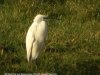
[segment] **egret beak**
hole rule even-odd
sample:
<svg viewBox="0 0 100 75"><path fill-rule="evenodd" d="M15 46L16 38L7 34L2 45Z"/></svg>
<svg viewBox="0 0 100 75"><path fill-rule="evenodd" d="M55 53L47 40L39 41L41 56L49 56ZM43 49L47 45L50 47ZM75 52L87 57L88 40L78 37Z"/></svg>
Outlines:
<svg viewBox="0 0 100 75"><path fill-rule="evenodd" d="M48 16L44 16L46 17L42 17L45 19L49 19Z"/></svg>
<svg viewBox="0 0 100 75"><path fill-rule="evenodd" d="M46 20L47 19L53 20L51 19L56 20L61 20L61 19L54 17L49 16L45 16L42 18Z"/></svg>

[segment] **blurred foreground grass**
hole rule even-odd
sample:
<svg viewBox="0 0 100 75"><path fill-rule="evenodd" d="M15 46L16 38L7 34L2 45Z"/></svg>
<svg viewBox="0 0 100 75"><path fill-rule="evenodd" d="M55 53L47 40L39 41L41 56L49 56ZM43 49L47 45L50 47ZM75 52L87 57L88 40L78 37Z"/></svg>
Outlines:
<svg viewBox="0 0 100 75"><path fill-rule="evenodd" d="M4 48L0 48L0 75L2 75L5 73L53 73L53 72L58 74L56 75L100 75L100 1L98 0L48 0L49 1L44 0L38 1L40 0L4 0L0 0L0 47L4 45ZM51 17L56 17L61 19L59 20L49 20L48 23L48 37L46 41L46 45L45 52L38 57L38 61L37 70L35 64L29 64L32 66L30 67L26 60L26 56L25 41L26 33L33 20L33 19L38 13L42 14L51 15ZM4 50L3 54L2 55L2 50Z"/></svg>

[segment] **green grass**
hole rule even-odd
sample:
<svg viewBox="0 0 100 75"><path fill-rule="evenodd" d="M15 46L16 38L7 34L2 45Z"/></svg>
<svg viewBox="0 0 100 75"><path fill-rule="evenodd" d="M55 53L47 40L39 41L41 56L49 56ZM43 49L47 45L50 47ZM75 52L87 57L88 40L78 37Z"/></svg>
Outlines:
<svg viewBox="0 0 100 75"><path fill-rule="evenodd" d="M41 2L38 0L14 0L8 1L10 0L4 0L4 3L2 2L3 0L0 1L0 46L2 45L6 47L2 56L0 47L0 75L4 75L4 73L57 73L57 75L100 75L100 1L98 0L48 0L41 0ZM42 14L47 14L51 16L49 17L56 18L60 18L60 20L49 20L48 23L48 36L45 43L46 45L45 52L40 55L38 59L38 63L37 67L38 67L36 70L36 64L34 64L30 63L30 65L27 63L26 56L25 39L27 31L32 22L34 17L39 13Z"/></svg>

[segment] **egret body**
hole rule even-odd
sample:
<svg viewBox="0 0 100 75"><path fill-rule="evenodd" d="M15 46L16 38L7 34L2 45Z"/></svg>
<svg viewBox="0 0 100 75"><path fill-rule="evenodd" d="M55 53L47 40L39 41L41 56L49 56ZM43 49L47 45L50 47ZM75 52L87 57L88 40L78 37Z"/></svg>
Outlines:
<svg viewBox="0 0 100 75"><path fill-rule="evenodd" d="M44 40L46 39L47 31L47 26L45 20L47 17L47 16L39 14L39 15L36 16L33 21L32 25L30 26L26 36L26 45L27 59L28 63L30 60L35 60L36 59L43 48L44 44Z"/></svg>

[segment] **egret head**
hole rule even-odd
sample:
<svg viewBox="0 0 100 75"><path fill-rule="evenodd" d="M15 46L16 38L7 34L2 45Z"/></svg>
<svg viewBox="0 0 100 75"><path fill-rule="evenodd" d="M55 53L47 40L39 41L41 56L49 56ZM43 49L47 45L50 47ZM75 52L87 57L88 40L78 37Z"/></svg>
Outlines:
<svg viewBox="0 0 100 75"><path fill-rule="evenodd" d="M45 20L46 18L47 20L47 16L46 15L42 15L41 14L37 15L34 19L34 22L40 22Z"/></svg>

